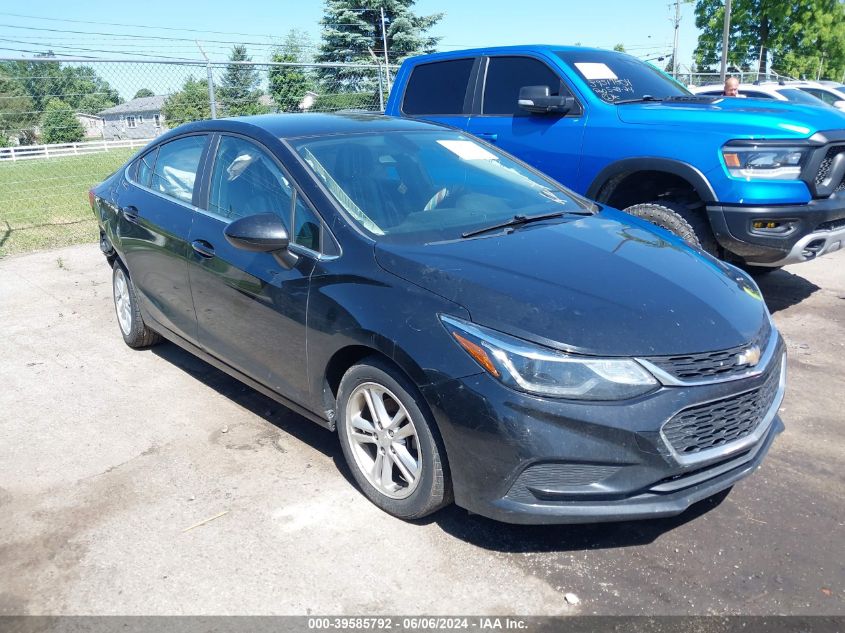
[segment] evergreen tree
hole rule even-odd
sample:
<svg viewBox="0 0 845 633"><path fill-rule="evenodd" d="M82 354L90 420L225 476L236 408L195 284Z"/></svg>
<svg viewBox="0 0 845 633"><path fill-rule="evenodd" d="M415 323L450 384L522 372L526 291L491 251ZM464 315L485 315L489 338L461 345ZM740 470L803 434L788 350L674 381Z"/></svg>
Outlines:
<svg viewBox="0 0 845 633"><path fill-rule="evenodd" d="M162 107L162 113L169 128L173 128L186 122L209 119L211 115L207 80L196 80L190 75L180 91L168 97Z"/></svg>
<svg viewBox="0 0 845 633"><path fill-rule="evenodd" d="M267 111L259 102L261 92L258 88L260 80L258 72L253 66L240 64L228 64L222 79L220 88L217 94L223 111L223 116L237 116L257 114ZM244 45L234 45L229 58L229 62L245 62L251 60Z"/></svg>
<svg viewBox="0 0 845 633"><path fill-rule="evenodd" d="M84 137L85 132L70 106L62 101L54 98L47 103L42 119L42 141L46 144L80 142Z"/></svg>
<svg viewBox="0 0 845 633"><path fill-rule="evenodd" d="M823 76L840 79L845 71L845 8L840 0L794 0L788 3L781 0L733 0L728 57L729 63L745 68L756 68L762 73L766 71L766 60L771 53L773 67L778 73L796 76L806 75L814 78L821 67ZM696 51L697 66L716 68L720 64L724 15L724 0L697 0L695 8L696 26L701 30Z"/></svg>
<svg viewBox="0 0 845 633"><path fill-rule="evenodd" d="M269 87L269 92L275 103L277 110L281 112L294 112L299 111L298 106L307 92L313 89L313 82L310 78L306 68L294 66L271 66L268 71ZM307 35L291 29L286 37L284 43L272 53L272 62L299 63L306 63L310 60L306 52L308 45Z"/></svg>
<svg viewBox="0 0 845 633"><path fill-rule="evenodd" d="M383 8L386 21L387 54L390 64L397 64L405 57L416 54L433 52L439 39L427 33L443 16L443 12L421 17L412 11L414 0L326 0L322 22L322 43L315 61L330 63L373 63L370 49L381 62L384 58L384 49L381 13ZM358 91L377 88L377 78L371 70L357 68L334 69L329 68L318 71L328 92Z"/></svg>

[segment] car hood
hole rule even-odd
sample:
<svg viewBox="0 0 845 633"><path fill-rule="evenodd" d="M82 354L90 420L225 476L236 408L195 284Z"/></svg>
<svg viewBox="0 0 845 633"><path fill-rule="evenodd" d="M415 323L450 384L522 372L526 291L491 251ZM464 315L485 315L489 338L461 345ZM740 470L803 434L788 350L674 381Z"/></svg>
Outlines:
<svg viewBox="0 0 845 633"><path fill-rule="evenodd" d="M626 123L651 125L694 126L721 129L735 137L754 138L805 138L819 131L845 128L845 114L835 108L807 106L785 102L752 99L726 98L711 102L650 102L626 104L615 106L620 120Z"/></svg>
<svg viewBox="0 0 845 633"><path fill-rule="evenodd" d="M525 225L510 233L501 233L454 241L410 246L381 241L375 245L376 260L385 270L467 308L473 322L560 349L609 356L669 355L726 349L746 343L758 333L768 316L759 291L745 274L700 251L689 248L674 235L618 211L606 209L595 216Z"/></svg>

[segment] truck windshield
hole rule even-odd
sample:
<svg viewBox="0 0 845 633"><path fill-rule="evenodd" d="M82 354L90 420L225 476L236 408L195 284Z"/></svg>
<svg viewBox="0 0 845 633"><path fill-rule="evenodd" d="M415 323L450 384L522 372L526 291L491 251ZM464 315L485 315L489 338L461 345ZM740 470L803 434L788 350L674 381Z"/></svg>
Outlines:
<svg viewBox="0 0 845 633"><path fill-rule="evenodd" d="M585 82L594 93L604 101L610 103L625 103L642 100L658 100L670 97L692 94L679 83L650 65L628 55L608 51L582 50L557 51L558 56Z"/></svg>
<svg viewBox="0 0 845 633"><path fill-rule="evenodd" d="M540 214L581 215L592 210L593 205L538 173L523 166L508 156L467 136L444 129L440 131L387 131L290 140L295 149L352 220L374 237L391 242L423 243L461 238L462 234L521 216L529 217Z"/></svg>

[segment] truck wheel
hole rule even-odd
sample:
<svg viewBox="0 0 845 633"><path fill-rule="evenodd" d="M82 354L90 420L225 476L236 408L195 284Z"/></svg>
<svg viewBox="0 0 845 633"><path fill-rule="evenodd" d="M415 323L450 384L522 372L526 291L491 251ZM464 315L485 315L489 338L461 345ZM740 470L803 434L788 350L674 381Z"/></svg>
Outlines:
<svg viewBox="0 0 845 633"><path fill-rule="evenodd" d="M338 395L338 434L344 455L354 478L363 493L379 508L399 518L407 520L423 518L451 502L451 489L442 441L417 389L403 376L379 358L370 357L351 367L341 380Z"/></svg>
<svg viewBox="0 0 845 633"><path fill-rule="evenodd" d="M781 266L776 266L772 267L766 266L760 266L749 264L741 264L741 268L753 276L758 276L767 275L782 268Z"/></svg>
<svg viewBox="0 0 845 633"><path fill-rule="evenodd" d="M680 237L691 245L700 248L713 255L719 256L719 248L705 215L693 211L683 203L671 201L661 201L634 205L624 209L625 212L650 222Z"/></svg>

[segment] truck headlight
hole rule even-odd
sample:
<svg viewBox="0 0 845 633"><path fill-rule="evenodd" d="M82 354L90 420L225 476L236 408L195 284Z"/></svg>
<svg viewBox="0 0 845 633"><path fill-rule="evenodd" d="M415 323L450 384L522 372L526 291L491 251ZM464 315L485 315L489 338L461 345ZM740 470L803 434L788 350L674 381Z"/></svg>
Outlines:
<svg viewBox="0 0 845 633"><path fill-rule="evenodd" d="M762 143L754 145L727 145L722 148L722 155L728 173L733 177L747 179L767 179L794 180L800 177L802 167L811 148L800 146L773 146Z"/></svg>
<svg viewBox="0 0 845 633"><path fill-rule="evenodd" d="M601 358L568 354L532 343L449 316L441 315L441 321L455 341L492 376L513 389L542 396L583 400L621 400L644 394L656 388L659 383L649 372L631 358Z"/></svg>

